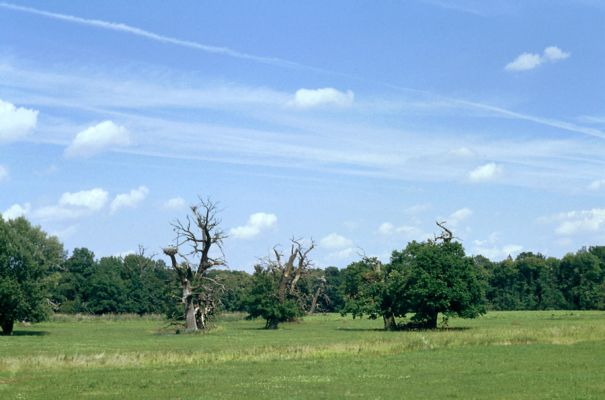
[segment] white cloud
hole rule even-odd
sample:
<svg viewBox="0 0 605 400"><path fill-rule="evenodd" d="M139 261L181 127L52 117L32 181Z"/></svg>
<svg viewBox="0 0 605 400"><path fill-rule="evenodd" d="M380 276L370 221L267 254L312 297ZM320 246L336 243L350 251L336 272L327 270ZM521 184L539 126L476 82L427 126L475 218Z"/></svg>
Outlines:
<svg viewBox="0 0 605 400"><path fill-rule="evenodd" d="M605 188L605 179L599 179L601 180L596 180L592 182L588 185L588 189L593 190L599 190L603 188Z"/></svg>
<svg viewBox="0 0 605 400"><path fill-rule="evenodd" d="M186 202L183 198L179 197L175 197L168 200L163 204L163 208L173 210L178 210L182 209L186 207Z"/></svg>
<svg viewBox="0 0 605 400"><path fill-rule="evenodd" d="M90 157L101 152L117 147L124 147L130 145L131 141L129 132L125 127L117 125L111 121L104 121L96 125L88 128L78 133L72 142L65 151L66 157Z"/></svg>
<svg viewBox="0 0 605 400"><path fill-rule="evenodd" d="M12 142L23 138L29 135L36 126L37 122L38 111L15 106L11 103L0 100L0 143L5 142Z"/></svg>
<svg viewBox="0 0 605 400"><path fill-rule="evenodd" d="M380 225L378 229L378 232L383 235L391 235L395 233L396 232L396 228L392 223L386 222Z"/></svg>
<svg viewBox="0 0 605 400"><path fill-rule="evenodd" d="M108 192L100 188L93 188L95 189L81 191L73 193L67 192L62 195L59 201L59 206L66 206L81 207L89 209L93 211L97 211L103 208L107 202L108 198Z"/></svg>
<svg viewBox="0 0 605 400"><path fill-rule="evenodd" d="M471 157L475 155L475 152L467 147L460 147L449 151L449 154L457 157L466 158Z"/></svg>
<svg viewBox="0 0 605 400"><path fill-rule="evenodd" d="M455 226L456 225L465 220L469 218L473 213L471 209L467 208L463 208L455 211L449 216L447 222Z"/></svg>
<svg viewBox="0 0 605 400"><path fill-rule="evenodd" d="M544 59L548 60L553 62L566 59L570 57L570 53L566 52L564 52L559 48L555 46L551 46L546 48L545 47L543 54Z"/></svg>
<svg viewBox="0 0 605 400"><path fill-rule="evenodd" d="M546 62L555 62L566 59L570 57L570 53L562 51L561 49L555 46L550 46L544 49L543 54L529 53L526 52L519 55L516 59L505 66L505 70L510 71L516 71L514 72L531 70Z"/></svg>
<svg viewBox="0 0 605 400"><path fill-rule="evenodd" d="M341 260L349 258L353 256L357 255L358 249L357 249L353 247L349 247L347 248L333 252L327 255L327 258L330 259Z"/></svg>
<svg viewBox="0 0 605 400"><path fill-rule="evenodd" d="M78 207L75 208L73 207L57 205L51 205L38 208L32 212L32 216L37 219L44 220L44 221L51 220L63 220L76 219L82 217L91 213L91 210L89 209Z"/></svg>
<svg viewBox="0 0 605 400"><path fill-rule="evenodd" d="M331 233L320 240L320 245L325 248L330 249L342 249L353 246L353 241L343 236L336 233Z"/></svg>
<svg viewBox="0 0 605 400"><path fill-rule="evenodd" d="M230 235L236 238L243 239L249 239L255 237L265 230L275 227L277 223L277 217L275 214L260 212L251 214L246 225L233 228L230 231Z"/></svg>
<svg viewBox="0 0 605 400"><path fill-rule="evenodd" d="M78 225L77 224L75 225L71 225L66 227L66 228L58 230L51 232L51 235L54 236L58 237L59 239L64 240L72 236L77 233L78 229Z"/></svg>
<svg viewBox="0 0 605 400"><path fill-rule="evenodd" d="M503 170L502 166L496 164L492 162L478 167L469 172L468 177L470 181L475 182L484 182L491 181L497 178L502 174Z"/></svg>
<svg viewBox="0 0 605 400"><path fill-rule="evenodd" d="M508 244L503 246L481 247L475 247L474 252L475 255L482 255L493 261L498 261L508 257L509 255L513 257L517 254L523 250L523 246L514 244Z"/></svg>
<svg viewBox="0 0 605 400"><path fill-rule="evenodd" d="M542 63L542 59L541 55L532 53L522 53L513 61L509 63L505 66L505 70L510 71L524 71L534 69Z"/></svg>
<svg viewBox="0 0 605 400"><path fill-rule="evenodd" d="M134 255L137 254L135 250L130 249L128 250L127 250L113 254L113 257L117 257L124 258L130 255Z"/></svg>
<svg viewBox="0 0 605 400"><path fill-rule="evenodd" d="M8 169L4 166L0 165L0 182L4 181L4 180L8 179L9 175L9 173Z"/></svg>
<svg viewBox="0 0 605 400"><path fill-rule="evenodd" d="M379 234L387 236L390 236L398 234L412 239L423 240L432 236L424 232L420 229L414 226L404 225L400 226L396 226L389 222L384 222L379 226L378 231Z"/></svg>
<svg viewBox="0 0 605 400"><path fill-rule="evenodd" d="M503 259L509 256L514 256L524 249L522 246L515 244L498 245L500 234L499 232L493 232L484 240L474 240L473 243L475 247L473 253L477 255L480 254L490 259L495 261Z"/></svg>
<svg viewBox="0 0 605 400"><path fill-rule="evenodd" d="M431 205L427 203L423 204L417 204L408 208L404 209L404 213L408 215L414 216L422 213L430 209Z"/></svg>
<svg viewBox="0 0 605 400"><path fill-rule="evenodd" d="M26 216L31 210L31 203L25 203L23 204L14 204L2 213L3 219L9 220L18 218L22 216Z"/></svg>
<svg viewBox="0 0 605 400"><path fill-rule="evenodd" d="M110 211L112 214L123 208L134 208L146 198L149 192L148 188L144 186L140 186L139 188L133 189L129 192L116 195L111 203L110 207Z"/></svg>
<svg viewBox="0 0 605 400"><path fill-rule="evenodd" d="M555 230L556 234L563 236L571 236L584 233L591 233L598 232L605 229L605 209L591 209L592 210L569 211L571 212L561 213L550 218L547 220L557 221L559 224Z"/></svg>
<svg viewBox="0 0 605 400"><path fill-rule="evenodd" d="M94 188L89 190L84 190L76 192L66 192L62 194L57 204L44 206L33 210L31 214L33 218L45 221L55 221L76 219L96 213L103 209L107 203L108 199L108 192L101 188ZM69 234L73 234L74 228L70 231L56 233L59 236L65 236Z"/></svg>
<svg viewBox="0 0 605 400"><path fill-rule="evenodd" d="M354 101L354 93L350 90L343 92L337 90L333 88L322 88L318 89L300 89L296 92L293 100L287 104L300 108L310 108L327 105L329 106L346 107L351 106Z"/></svg>

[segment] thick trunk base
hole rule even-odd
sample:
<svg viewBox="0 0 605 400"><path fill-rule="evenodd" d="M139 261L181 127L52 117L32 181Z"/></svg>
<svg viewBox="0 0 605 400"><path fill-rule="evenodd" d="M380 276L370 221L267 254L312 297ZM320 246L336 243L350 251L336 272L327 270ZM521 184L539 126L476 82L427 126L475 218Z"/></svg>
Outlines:
<svg viewBox="0 0 605 400"><path fill-rule="evenodd" d="M14 326L14 320L5 320L4 322L3 320L1 325L2 331L2 335L3 335L7 336L12 335Z"/></svg>
<svg viewBox="0 0 605 400"><path fill-rule="evenodd" d="M426 324L428 329L435 329L437 328L438 314L437 312L430 314L428 320L427 318Z"/></svg>
<svg viewBox="0 0 605 400"><path fill-rule="evenodd" d="M383 316L384 324L384 329L388 331L393 331L397 329L397 324L394 316L393 315L385 316L387 315Z"/></svg>
<svg viewBox="0 0 605 400"><path fill-rule="evenodd" d="M267 320L265 327L265 329L277 329L278 327L279 322L275 320Z"/></svg>

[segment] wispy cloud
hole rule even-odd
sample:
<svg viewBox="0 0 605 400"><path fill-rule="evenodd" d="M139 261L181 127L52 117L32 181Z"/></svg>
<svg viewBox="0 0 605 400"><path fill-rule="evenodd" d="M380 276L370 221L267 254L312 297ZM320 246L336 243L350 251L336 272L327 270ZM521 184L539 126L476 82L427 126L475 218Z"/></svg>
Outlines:
<svg viewBox="0 0 605 400"><path fill-rule="evenodd" d="M341 249L353 246L353 241L343 236L336 233L332 233L320 239L320 245L325 248L334 250L335 249Z"/></svg>
<svg viewBox="0 0 605 400"><path fill-rule="evenodd" d="M462 222L470 218L473 213L472 209L467 208L463 208L457 210L450 214L447 220L447 222L454 226L456 226Z"/></svg>
<svg viewBox="0 0 605 400"><path fill-rule="evenodd" d="M173 197L175 198L171 198L162 204L163 208L169 210L180 210L185 208L187 204L185 200L186 199L184 199L180 197Z"/></svg>
<svg viewBox="0 0 605 400"><path fill-rule="evenodd" d="M591 190L595 191L605 188L605 179L599 179L593 181L588 185L588 189Z"/></svg>
<svg viewBox="0 0 605 400"><path fill-rule="evenodd" d="M156 33L126 24L94 19L88 19L70 15L52 12L31 7L22 6L4 2L0 2L0 7L12 10L31 14L62 21L130 34L158 42L168 44L179 46L201 51L211 54L226 56L261 63L292 68L301 68L319 70L319 69L294 62L274 57L270 57L260 56L238 51L225 47L210 45L194 41L180 39L173 37Z"/></svg>
<svg viewBox="0 0 605 400"><path fill-rule="evenodd" d="M0 165L0 182L7 180L9 177L9 172L8 168L2 165Z"/></svg>
<svg viewBox="0 0 605 400"><path fill-rule="evenodd" d="M378 177L419 181L454 181L467 176L472 169L490 163L506 166L508 174L501 176L500 182L513 185L554 187L552 182L587 186L579 177L599 179L603 165L602 154L605 149L601 142L586 143L580 135L564 139L514 137L515 135L485 137L485 132L467 132L463 138L449 131L436 133L429 128L409 130L373 123L369 116L395 112L386 105L384 109L366 108L362 100L341 112L309 116L284 106L292 95L283 91L234 85L172 85L171 78L152 80L121 73L110 77L92 74L89 78L77 72L34 71L0 62L0 84L15 91L13 97L26 104L44 103L47 112L42 115L36 134L29 137L29 141L69 146L73 141L73 132L85 131L91 126L51 117L50 112L73 107L95 115L89 119L111 118L128 127L133 146L117 148L118 152L165 158L199 160L238 164L307 169L333 174ZM433 100L438 103L437 113L441 112L444 104L451 109L481 111L480 117L509 118L603 138L605 134L599 130L556 120L543 119L484 104L436 96ZM191 108L211 113L217 110L227 110L238 118L225 123L210 123L192 116ZM158 115L156 107L170 107L174 109L169 115ZM432 101L430 96L421 94L423 101Z"/></svg>

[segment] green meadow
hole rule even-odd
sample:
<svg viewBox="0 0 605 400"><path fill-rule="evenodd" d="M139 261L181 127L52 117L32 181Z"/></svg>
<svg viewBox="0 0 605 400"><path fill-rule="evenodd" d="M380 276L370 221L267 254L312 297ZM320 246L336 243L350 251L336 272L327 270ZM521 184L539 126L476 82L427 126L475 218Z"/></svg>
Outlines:
<svg viewBox="0 0 605 400"><path fill-rule="evenodd" d="M382 321L355 319L334 314L306 317L300 322L284 324L277 330L263 330L264 320L248 321L236 314L223 316L209 333L190 335L177 334L160 317L112 316L56 316L48 322L28 326L17 325L13 337L0 337L0 399L231 399L235 398L272 399L332 399L339 398L396 399L605 399L605 312L551 311L529 312L491 312L476 320L451 319L447 328L431 331L382 332Z"/></svg>

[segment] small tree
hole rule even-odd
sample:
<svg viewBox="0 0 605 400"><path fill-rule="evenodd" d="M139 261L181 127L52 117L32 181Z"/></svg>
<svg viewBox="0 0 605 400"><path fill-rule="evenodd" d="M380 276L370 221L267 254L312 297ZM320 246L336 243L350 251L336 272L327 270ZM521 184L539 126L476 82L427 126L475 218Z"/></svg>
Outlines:
<svg viewBox="0 0 605 400"><path fill-rule="evenodd" d="M53 271L57 271L64 257L62 244L56 238L48 235L38 227L34 227L24 218L8 221L4 221L0 215L0 326L4 335L12 335L15 321L22 321L37 322L46 318L50 309L50 303L48 293L49 276Z"/></svg>
<svg viewBox="0 0 605 400"><path fill-rule="evenodd" d="M361 260L350 264L343 272L342 290L345 298L345 304L342 313L351 313L353 318L367 316L371 319L383 318L385 330L393 330L397 328L395 317L404 316L394 306L397 299L397 285L392 283L396 276L390 274L391 270L389 265L384 266L378 258L364 256Z"/></svg>
<svg viewBox="0 0 605 400"><path fill-rule="evenodd" d="M186 221L177 220L172 226L176 234L176 245L164 248L163 253L170 257L172 266L177 274L181 289L181 296L180 300L184 307L185 331L190 332L206 329L209 317L213 315L218 305L218 295L223 285L208 275L210 269L226 265L222 249L222 244L227 235L220 229L220 220L217 215L218 210L216 202L200 198L200 204L190 206L191 214L186 217ZM213 249L218 255L211 253Z"/></svg>
<svg viewBox="0 0 605 400"><path fill-rule="evenodd" d="M252 280L252 287L246 302L249 318L261 317L266 319L266 329L276 329L280 323L292 320L303 315L303 301L297 288L298 283L311 264L308 254L314 249L314 242L306 249L300 240L291 239L290 253L287 258L275 246L273 250L274 258L269 258L263 261L262 265L257 265Z"/></svg>

